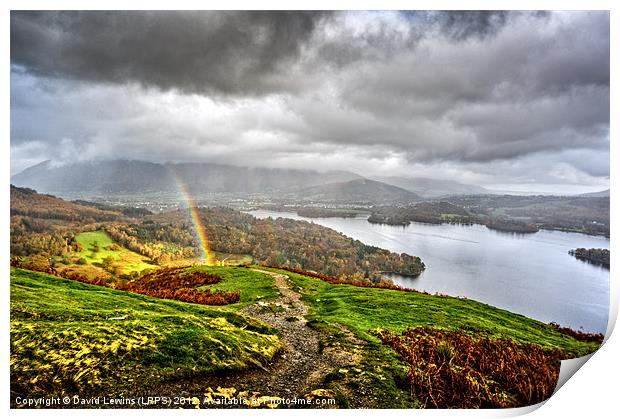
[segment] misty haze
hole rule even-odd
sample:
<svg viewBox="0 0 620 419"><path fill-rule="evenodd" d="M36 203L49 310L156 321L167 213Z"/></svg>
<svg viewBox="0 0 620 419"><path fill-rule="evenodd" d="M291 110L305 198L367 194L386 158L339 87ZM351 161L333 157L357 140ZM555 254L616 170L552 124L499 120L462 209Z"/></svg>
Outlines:
<svg viewBox="0 0 620 419"><path fill-rule="evenodd" d="M610 20L606 11L11 11L11 71L11 220L11 407L98 408L502 408L541 403L554 393L562 360L589 355L601 345L609 323L610 203Z"/></svg>

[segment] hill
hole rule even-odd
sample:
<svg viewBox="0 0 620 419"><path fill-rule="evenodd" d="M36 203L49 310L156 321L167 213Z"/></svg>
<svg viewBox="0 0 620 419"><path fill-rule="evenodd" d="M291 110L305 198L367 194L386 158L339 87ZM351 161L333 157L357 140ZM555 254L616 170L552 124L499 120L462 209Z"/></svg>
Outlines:
<svg viewBox="0 0 620 419"><path fill-rule="evenodd" d="M132 218L122 215L132 208L118 207L123 213L111 212L115 207L88 203L78 204L23 188L12 187L11 214L11 256L40 256L47 267L50 257L53 265L79 270L75 265L94 264L97 269L89 268L89 273L93 275L102 268L116 275L137 273L147 268L196 257L196 241L188 222L186 211L180 210L159 214L131 210ZM328 228L315 224L287 219L261 220L232 209L219 207L197 209L210 243L210 249L218 254L219 260L249 259L261 263L299 267L345 277L360 275L376 278L386 271L407 275L419 275L425 268L419 257L391 252L356 241Z"/></svg>
<svg viewBox="0 0 620 419"><path fill-rule="evenodd" d="M360 177L350 172L336 171L322 173L316 171L241 167L223 164L201 163L169 163L163 164L132 160L108 160L104 161L81 162L62 166L57 166L48 161L28 168L11 178L12 184L33 188L46 193L54 193L59 195L76 193L93 195L100 194L109 195L154 192L178 192L180 180L192 193L265 193L282 190L294 190L324 183L346 181Z"/></svg>
<svg viewBox="0 0 620 419"><path fill-rule="evenodd" d="M610 197L610 189L606 189L608 190L598 191L599 192L584 193L577 196L581 197L589 197L593 198L606 197Z"/></svg>
<svg viewBox="0 0 620 419"><path fill-rule="evenodd" d="M398 225L405 225L412 221L428 223L440 223L483 224L491 228L515 232L534 232L543 229L578 232L588 234L609 236L609 228L610 216L609 197L495 195L484 194L452 196L443 200L423 202L407 206L386 206L373 208L372 213L368 220L371 222Z"/></svg>
<svg viewBox="0 0 620 419"><path fill-rule="evenodd" d="M415 193L406 190L386 183L363 178L344 182L327 183L323 185L305 188L297 192L296 195L300 200L318 202L342 203L359 204L377 204L406 203L421 200L421 197Z"/></svg>
<svg viewBox="0 0 620 419"><path fill-rule="evenodd" d="M542 401L554 387L534 391L517 377L534 375L554 384L559 372L559 355L566 357L582 356L595 350L599 343L577 339L550 325L470 300L408 291L335 284L296 273L269 268L217 267L196 266L188 269L222 277L222 281L208 287L221 290L241 290L239 302L222 307L205 306L155 298L76 282L20 269L11 269L11 398L66 394L131 398L143 394L199 396L189 406L206 404L215 398L250 397L274 407L281 398L331 398L340 407L396 408L420 406L420 396L412 397L407 364L390 345L381 343L385 336L424 326L432 333L440 330L470 339L472 345L447 348L460 354L482 338L500 348L509 345L526 354L517 367L522 375L507 367L486 362L510 380L505 387L498 388L493 373L476 376L488 382L506 403L521 404ZM517 386L529 394L525 400L517 398ZM535 364L528 361L527 353L539 354ZM438 346L432 350L439 354L446 350ZM429 376L429 385L440 385Z"/></svg>
<svg viewBox="0 0 620 419"><path fill-rule="evenodd" d="M417 177L412 178L396 177L388 177L384 178L379 178L378 180L407 190L415 193L425 198L436 198L444 196L453 195L486 194L492 193L490 191L477 185L465 184L455 181L449 180L445 180Z"/></svg>
<svg viewBox="0 0 620 419"><path fill-rule="evenodd" d="M10 226L11 230L10 239L11 256L22 256L38 254L43 254L47 257L54 255L59 256L69 251L69 240L78 232L96 223L116 222L125 219L122 208L116 211L112 208L102 209L88 205L69 202L57 197L38 193L34 190L27 188L22 188L11 185L10 190Z"/></svg>
<svg viewBox="0 0 620 419"><path fill-rule="evenodd" d="M282 346L275 330L257 321L229 310L153 298L85 284L14 268L11 272L11 396L34 397L55 394L79 394L83 397L99 396L103 393L118 396L140 387L147 388L169 380L185 376L243 369L270 360ZM270 284L269 276L254 274L254 280Z"/></svg>
<svg viewBox="0 0 620 419"><path fill-rule="evenodd" d="M24 216L52 220L79 221L85 223L99 221L109 221L114 220L122 216L121 212L108 209L104 210L90 206L69 202L54 196L37 193L37 191L29 188L22 188L10 185L10 202L11 216Z"/></svg>
<svg viewBox="0 0 620 419"><path fill-rule="evenodd" d="M505 219L510 219L535 225L540 229L547 229L578 232L588 234L609 236L610 228L610 197L555 196L532 195L528 196L510 195L472 195L470 196L457 196L450 198L451 203L467 208L471 212L486 217Z"/></svg>

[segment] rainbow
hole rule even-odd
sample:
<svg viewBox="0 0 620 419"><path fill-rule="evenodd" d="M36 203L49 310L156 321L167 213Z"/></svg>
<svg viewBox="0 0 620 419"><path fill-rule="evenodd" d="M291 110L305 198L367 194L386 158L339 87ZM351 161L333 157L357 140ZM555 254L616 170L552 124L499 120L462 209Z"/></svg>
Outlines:
<svg viewBox="0 0 620 419"><path fill-rule="evenodd" d="M194 231L194 236L199 248L200 253L199 258L207 265L212 265L214 262L214 257L209 247L209 243L204 226L197 207L191 194L190 193L188 188L179 176L175 173L172 174L178 186L178 190L186 204L188 212Z"/></svg>

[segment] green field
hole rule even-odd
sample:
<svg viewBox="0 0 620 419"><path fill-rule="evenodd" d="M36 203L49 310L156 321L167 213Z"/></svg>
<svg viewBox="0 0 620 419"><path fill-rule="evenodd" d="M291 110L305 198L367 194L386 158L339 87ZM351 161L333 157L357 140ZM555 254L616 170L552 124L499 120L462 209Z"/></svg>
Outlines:
<svg viewBox="0 0 620 419"><path fill-rule="evenodd" d="M47 275L19 269L11 269L11 394L32 397L79 393L85 395L107 389L118 395L137 386L145 386L172 379L204 373L244 369L269 360L279 349L281 344L275 330L257 321L234 312L232 308L218 308L158 299L84 284ZM247 271L247 275L269 287L271 277ZM112 320L126 316L124 320Z"/></svg>
<svg viewBox="0 0 620 419"><path fill-rule="evenodd" d="M146 257L122 247L118 246L118 250L112 250L108 248L114 243L105 231L93 231L91 232L84 232L75 236L75 239L84 249L76 253L89 264L101 264L105 258L112 257L116 263L120 265L123 273L140 272L146 269L153 269L155 265L148 263L149 259Z"/></svg>

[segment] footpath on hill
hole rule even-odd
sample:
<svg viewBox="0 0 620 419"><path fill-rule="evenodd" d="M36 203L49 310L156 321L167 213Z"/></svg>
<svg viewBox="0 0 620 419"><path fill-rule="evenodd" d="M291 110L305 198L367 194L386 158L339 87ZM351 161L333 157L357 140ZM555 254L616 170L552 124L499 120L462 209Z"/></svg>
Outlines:
<svg viewBox="0 0 620 419"><path fill-rule="evenodd" d="M203 393L195 396L211 398L250 398L269 405L269 400L282 399L324 399L333 396L332 392L321 387L326 375L334 369L355 363L359 360L359 348L363 342L357 339L347 330L343 330L353 350L346 350L340 347L322 347L321 340L326 337L318 330L309 326L305 318L308 308L301 298L300 294L291 289L287 275L256 269L252 270L272 276L281 297L268 302L259 302L243 309L243 313L260 320L277 329L284 344L283 352L267 365L257 364L257 369L200 378L200 386ZM179 383L181 391L185 390L189 395L194 393L198 382ZM235 405L223 406L219 407L235 407ZM218 407L217 405L207 406L200 407ZM276 407L274 402L270 407Z"/></svg>

